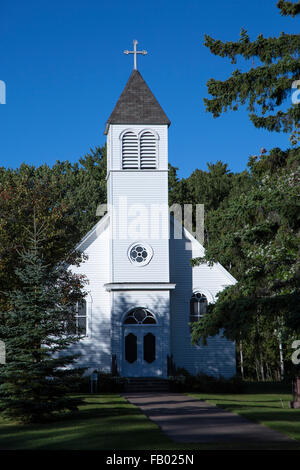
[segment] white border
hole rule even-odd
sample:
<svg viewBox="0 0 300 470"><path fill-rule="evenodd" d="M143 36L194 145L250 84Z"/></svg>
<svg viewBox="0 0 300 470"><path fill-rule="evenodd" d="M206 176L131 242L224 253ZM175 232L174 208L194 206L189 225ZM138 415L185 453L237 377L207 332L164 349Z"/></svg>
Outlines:
<svg viewBox="0 0 300 470"><path fill-rule="evenodd" d="M127 252L127 256L132 265L139 267L142 267L150 263L151 260L154 254L152 247L146 243L145 243L141 241L136 241L138 242L134 242L128 249ZM130 252L135 246L139 246L138 245L144 246L146 248L148 255L146 259L141 263L138 263L132 260L130 256Z"/></svg>

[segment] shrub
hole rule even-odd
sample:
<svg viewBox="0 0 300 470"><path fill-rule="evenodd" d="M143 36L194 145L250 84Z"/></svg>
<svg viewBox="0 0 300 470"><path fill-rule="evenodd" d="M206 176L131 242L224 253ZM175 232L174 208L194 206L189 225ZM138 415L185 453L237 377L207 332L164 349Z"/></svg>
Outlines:
<svg viewBox="0 0 300 470"><path fill-rule="evenodd" d="M193 382L194 378L186 369L182 368L176 368L175 373L174 375L168 377L169 385L169 390L172 392L184 392L190 389L191 389Z"/></svg>
<svg viewBox="0 0 300 470"><path fill-rule="evenodd" d="M194 383L192 385L192 390L197 392L220 393L242 393L244 390L244 384L242 380L238 377L234 377L227 379L221 376L215 377L200 373L198 373L195 377Z"/></svg>
<svg viewBox="0 0 300 470"><path fill-rule="evenodd" d="M127 383L127 379L122 377L112 375L111 373L107 373L102 371L97 371L98 379L96 389L94 388L93 392L100 393L118 393L124 391L125 384ZM91 384L90 375L86 375L81 378L80 384L77 391L81 393L91 393Z"/></svg>
<svg viewBox="0 0 300 470"><path fill-rule="evenodd" d="M176 370L176 374L172 376L168 377L169 383L169 388L171 392L191 392L214 393L242 393L244 390L244 382L238 377L234 377L227 379L221 376L217 377L210 376L199 372L196 376L194 376L188 373L185 369L181 368Z"/></svg>
<svg viewBox="0 0 300 470"><path fill-rule="evenodd" d="M98 391L101 392L120 392L124 391L124 388L127 381L127 379L122 377L117 376L113 376L112 374L99 371L98 374Z"/></svg>

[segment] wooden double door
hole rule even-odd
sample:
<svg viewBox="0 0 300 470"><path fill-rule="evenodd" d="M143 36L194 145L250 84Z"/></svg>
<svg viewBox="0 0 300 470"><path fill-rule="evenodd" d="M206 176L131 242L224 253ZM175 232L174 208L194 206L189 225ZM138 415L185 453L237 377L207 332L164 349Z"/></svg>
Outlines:
<svg viewBox="0 0 300 470"><path fill-rule="evenodd" d="M122 375L126 377L158 377L162 375L161 341L160 336L160 326L132 325L123 327L123 368Z"/></svg>

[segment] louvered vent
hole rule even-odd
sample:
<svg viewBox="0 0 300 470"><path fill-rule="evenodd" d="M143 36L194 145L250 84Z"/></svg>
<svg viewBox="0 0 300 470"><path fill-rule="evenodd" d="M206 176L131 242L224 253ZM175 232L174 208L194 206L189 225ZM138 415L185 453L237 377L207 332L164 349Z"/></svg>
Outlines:
<svg viewBox="0 0 300 470"><path fill-rule="evenodd" d="M127 132L123 135L122 142L122 169L138 169L139 165L138 164L138 141L137 137L134 133L130 131L131 132Z"/></svg>
<svg viewBox="0 0 300 470"><path fill-rule="evenodd" d="M157 154L156 145L156 140L154 135L151 132L147 131L141 135L140 140L140 165L141 169L155 169L157 165L156 164L156 152Z"/></svg>

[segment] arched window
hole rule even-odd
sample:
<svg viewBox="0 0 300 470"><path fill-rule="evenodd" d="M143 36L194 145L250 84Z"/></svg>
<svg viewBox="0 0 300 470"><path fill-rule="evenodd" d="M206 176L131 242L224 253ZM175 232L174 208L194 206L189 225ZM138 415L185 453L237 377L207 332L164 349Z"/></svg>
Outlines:
<svg viewBox="0 0 300 470"><path fill-rule="evenodd" d="M157 143L155 135L151 131L146 131L141 134L140 139L140 169L157 169Z"/></svg>
<svg viewBox="0 0 300 470"><path fill-rule="evenodd" d="M127 131L122 138L122 169L138 169L139 167L138 143L138 139L135 133L131 131Z"/></svg>
<svg viewBox="0 0 300 470"><path fill-rule="evenodd" d="M124 320L124 324L133 324L138 325L153 324L157 324L156 319L154 315L148 309L139 307L133 309L128 312Z"/></svg>
<svg viewBox="0 0 300 470"><path fill-rule="evenodd" d="M81 300L83 301L77 302L75 310L75 315L67 321L67 334L74 335L83 336L87 336L87 304L85 299Z"/></svg>
<svg viewBox="0 0 300 470"><path fill-rule="evenodd" d="M197 292L192 295L190 302L190 323L198 321L206 314L207 308L207 303L208 305L207 299L205 295L199 292Z"/></svg>

